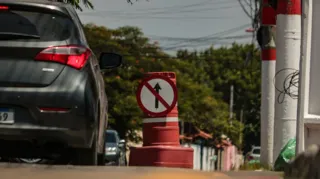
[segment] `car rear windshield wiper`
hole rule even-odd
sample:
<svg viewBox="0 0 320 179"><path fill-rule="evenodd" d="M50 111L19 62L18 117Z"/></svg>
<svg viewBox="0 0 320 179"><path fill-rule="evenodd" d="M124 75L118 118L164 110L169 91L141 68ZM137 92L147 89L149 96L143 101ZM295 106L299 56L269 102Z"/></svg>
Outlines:
<svg viewBox="0 0 320 179"><path fill-rule="evenodd" d="M0 32L0 40L10 40L25 39L40 39L40 36L39 35L35 35L22 33L4 32Z"/></svg>

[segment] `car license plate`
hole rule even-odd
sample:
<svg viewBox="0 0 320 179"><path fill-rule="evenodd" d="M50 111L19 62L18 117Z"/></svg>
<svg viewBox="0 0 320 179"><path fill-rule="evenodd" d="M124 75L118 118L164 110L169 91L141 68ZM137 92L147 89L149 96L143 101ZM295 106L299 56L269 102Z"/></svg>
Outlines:
<svg viewBox="0 0 320 179"><path fill-rule="evenodd" d="M14 111L7 108L0 108L0 124L13 124L14 122Z"/></svg>

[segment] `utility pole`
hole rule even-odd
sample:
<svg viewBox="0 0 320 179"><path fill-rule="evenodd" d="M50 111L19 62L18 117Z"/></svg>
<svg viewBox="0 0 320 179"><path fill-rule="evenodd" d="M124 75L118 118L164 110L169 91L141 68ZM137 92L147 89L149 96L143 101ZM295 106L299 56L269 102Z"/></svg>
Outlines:
<svg viewBox="0 0 320 179"><path fill-rule="evenodd" d="M277 9L277 27L276 31L277 35L276 43L277 47L277 54L276 71L277 71L284 70L280 74L276 76L276 87L279 89L283 89L284 82L290 83L285 79L292 74L292 71L283 69L289 68L299 70L300 53L301 37L301 0L278 0ZM297 104L297 100L290 97L291 96L286 95L282 103L276 101L275 106L274 143L274 154L273 158L276 159L284 145L292 138L296 138ZM280 92L276 91L276 97L280 96Z"/></svg>
<svg viewBox="0 0 320 179"><path fill-rule="evenodd" d="M232 126L233 111L233 104L234 100L233 102L234 98L233 100L234 96L234 87L232 84L230 87L230 97L229 112L229 121L230 119L229 123L230 121L230 126Z"/></svg>
<svg viewBox="0 0 320 179"><path fill-rule="evenodd" d="M240 150L242 150L243 144L242 146L243 142L242 143L243 140L243 134L244 130L243 129L245 128L240 128L239 138ZM240 112L240 124L243 124L243 106Z"/></svg>
<svg viewBox="0 0 320 179"><path fill-rule="evenodd" d="M262 165L268 166L272 166L273 162L273 155L274 133L274 117L275 105L274 107L275 99L275 90L274 86L273 81L275 75L276 65L276 47L275 38L276 12L274 7L270 6L270 2L267 0L262 0L261 5L261 25L257 33L257 39L259 44L261 48L261 58L262 62L261 75L261 112L260 116L261 124L261 134L260 138L261 144L261 156L260 161Z"/></svg>

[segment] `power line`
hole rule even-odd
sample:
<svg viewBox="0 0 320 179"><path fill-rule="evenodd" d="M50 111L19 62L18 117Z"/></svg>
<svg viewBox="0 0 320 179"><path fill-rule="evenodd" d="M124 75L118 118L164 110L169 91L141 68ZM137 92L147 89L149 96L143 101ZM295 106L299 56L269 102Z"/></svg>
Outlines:
<svg viewBox="0 0 320 179"><path fill-rule="evenodd" d="M159 11L160 9L160 13L162 9L163 10L165 10L166 13L166 11L175 10L180 10L187 9L191 7L197 7L205 5L208 6L210 3L215 4L215 3L220 5L225 4L235 3L233 2L235 1L231 1L223 0L223 2L219 2L218 0L208 0L203 2L191 4L185 5L176 5L164 7L156 8L144 8L134 9L134 12L138 12L143 13L148 12L148 11L153 13ZM123 13L123 11L121 10L99 10L101 11L96 11L94 12L98 12L102 13L104 12L113 13ZM91 13L89 12L88 12L86 13ZM162 11L163 13L164 11Z"/></svg>
<svg viewBox="0 0 320 179"><path fill-rule="evenodd" d="M137 19L143 20L141 19L158 19L175 20L209 20L213 20L218 19L216 20L227 19L231 17L217 16L181 16L183 17L175 16L146 16L142 17L126 16L121 16L107 15L111 18L120 19L128 20ZM85 15L87 16L91 16L104 18L107 16L93 15Z"/></svg>
<svg viewBox="0 0 320 179"><path fill-rule="evenodd" d="M152 38L153 40L155 39L159 40L176 41L184 41L189 40L194 38L178 37L173 37L163 36L149 35L145 35L148 37ZM216 39L214 40L229 39L233 39L244 38L248 38L252 36L248 34L244 34L246 35L229 36L225 37L218 37L208 38L205 40L209 40Z"/></svg>
<svg viewBox="0 0 320 179"><path fill-rule="evenodd" d="M146 10L155 10L168 9L177 8L181 8L193 6L197 6L209 3L214 0L207 0L204 2L197 3L186 5L180 6L182 5L176 5L164 7L156 8L150 8ZM139 9L135 9L138 10L145 10L145 8L141 8Z"/></svg>
<svg viewBox="0 0 320 179"><path fill-rule="evenodd" d="M150 16L157 15L176 14L193 13L205 12L206 11L221 10L230 9L240 7L237 5L232 5L230 6L226 6L211 8L210 6L208 9L208 7L196 9L183 10L169 11L154 12L150 13L146 12L139 13L127 12L110 12L106 11L102 12L101 11L89 12L79 13L79 15L94 16L102 16L100 17L112 16L116 15L117 16L127 17L134 18L145 17L146 15Z"/></svg>
<svg viewBox="0 0 320 179"><path fill-rule="evenodd" d="M141 9L137 9L138 11L141 10L159 10L168 9L166 10L171 9L181 9L185 8L194 7L205 5L206 5L211 2L217 2L213 0L206 0L206 1L198 3L191 4L185 5L176 5L164 7L158 8L154 8L144 9L146 8ZM228 3L233 1L224 1L223 3ZM219 2L221 3L223 2Z"/></svg>
<svg viewBox="0 0 320 179"><path fill-rule="evenodd" d="M202 12L206 11L221 10L233 8L239 7L238 5L234 4L234 5L215 7L216 8L209 7L194 9L183 10L169 11L154 12L151 14L170 14L187 13Z"/></svg>
<svg viewBox="0 0 320 179"><path fill-rule="evenodd" d="M175 43L168 47L167 48L167 49L178 48L182 45L180 44L191 42L191 43L194 42L199 42L207 40L208 38L217 37L215 38L220 37L224 35L230 34L238 31L246 27L251 24L245 24L237 27L222 31L212 34L209 35L196 38L191 38L187 40L181 42Z"/></svg>
<svg viewBox="0 0 320 179"><path fill-rule="evenodd" d="M168 48L164 48L162 49L167 51L170 50L175 50L185 48L192 48L197 47L197 48L201 47L205 47L216 44L217 45L228 45L233 43L236 41L231 41L233 42L222 40L223 41L219 40L213 40L215 41L207 42L205 43L207 44L200 44L202 43L196 44L186 44L174 47Z"/></svg>
<svg viewBox="0 0 320 179"><path fill-rule="evenodd" d="M215 40L207 41L200 42L193 44L193 43L177 45L178 46L172 46L164 48L163 50L174 50L182 48L191 47L195 47L206 46L214 44L231 44L236 41L232 41L234 42L226 41L227 40L231 40L229 39L213 39ZM243 37L243 39L248 39L248 37ZM235 40L234 38L233 40ZM239 38L238 40L240 40Z"/></svg>

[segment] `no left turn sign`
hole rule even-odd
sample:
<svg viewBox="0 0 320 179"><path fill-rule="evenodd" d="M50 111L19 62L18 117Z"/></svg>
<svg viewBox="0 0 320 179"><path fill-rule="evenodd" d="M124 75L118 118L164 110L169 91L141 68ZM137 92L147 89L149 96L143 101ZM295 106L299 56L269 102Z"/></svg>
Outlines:
<svg viewBox="0 0 320 179"><path fill-rule="evenodd" d="M177 89L175 84L167 77L155 74L144 79L140 84L137 91L137 95L136 95L139 106L143 111L145 113L150 116L158 117L163 116L167 114L172 111L172 110L176 105L178 97L177 96Z"/></svg>

